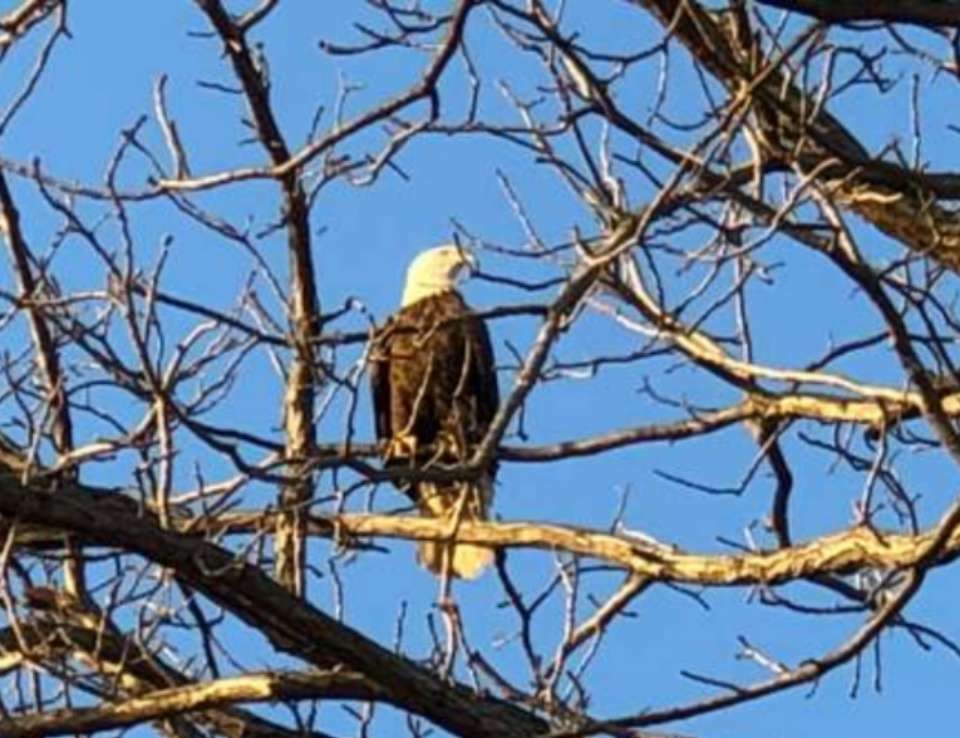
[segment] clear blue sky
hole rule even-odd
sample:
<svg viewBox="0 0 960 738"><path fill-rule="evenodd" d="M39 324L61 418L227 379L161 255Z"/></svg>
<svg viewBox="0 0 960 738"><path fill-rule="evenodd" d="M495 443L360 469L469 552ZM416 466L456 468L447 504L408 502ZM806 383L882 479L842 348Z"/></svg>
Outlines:
<svg viewBox="0 0 960 738"><path fill-rule="evenodd" d="M63 178L99 182L122 130L152 111L152 87L161 73L169 74L168 98L196 174L263 162L259 147L239 144L250 133L240 125L241 101L196 85L198 80L234 83L217 41L187 35L207 28L192 2L73 3L69 39L60 45L37 91L0 143L0 155L24 162L38 156L44 169ZM405 264L417 251L450 238L453 218L488 242L521 249L527 241L496 174L507 174L546 240L565 240L574 228L591 229L590 217L550 171L516 148L479 137L419 139L397 159L410 181L389 172L369 188L332 185L319 196L312 217L321 300L328 311L355 297L380 322L397 306ZM680 488L655 475L658 469L720 486L737 486L756 451L746 429L736 427L707 439L679 444L635 447L601 457L546 465L503 465L495 510L505 520L531 519L605 528L625 489L630 489L627 526L694 552L724 551L716 536L742 541L744 527L767 516L772 485L765 469L740 497L704 495ZM636 601L633 618L616 622L588 674L594 716L604 717L680 703L706 694L706 688L682 678L681 669L747 683L766 676L753 664L735 659L740 634L789 665L831 649L856 629L858 617L811 618L759 606L744 589L703 592L708 611L683 594L659 586ZM668 729L705 738L803 738L811 734L889 736L938 730L951 719L957 658L938 646L926 653L900 631L882 635L883 692L872 691L873 653L867 652L860 694L851 700L852 666L830 674L811 695L807 687ZM354 21L378 22L361 3L288 0L258 34L270 59L275 107L293 147L302 144L317 105L327 108L321 124L329 127L340 84L363 83L346 101L349 116L408 84L424 63L423 54L391 51L365 57L328 58L318 50L318 40L359 41ZM761 252L763 262L776 266L773 284L750 289L758 360L777 366L798 366L821 354L829 344L881 326L822 259L784 240ZM568 379L539 386L527 405L526 430L533 445L677 416L639 391L646 379L662 392L716 406L737 399L730 389L670 359L606 368L594 379ZM149 271L166 236L175 238L163 282L169 290L229 309L250 273L251 260L234 246L187 221L165 202L131 206L138 264ZM410 656L424 656L429 639L424 618L435 593L434 580L414 564L412 545L389 545L390 555L367 554L343 568L347 621L370 637L390 643L401 603L409 603L405 645ZM794 533L801 540L848 525L863 480L799 443L796 431L784 441L796 474ZM481 12L474 15L467 40L485 81L481 111L500 120L511 116L492 82L503 77L525 95L543 81L529 58L518 58ZM524 672L515 640L495 650L490 644L517 627L494 576L458 588L471 642L523 683ZM211 420L279 439L281 384L263 352L248 359L241 384ZM651 44L660 28L623 3L570 2L570 28L582 28L584 41L633 50ZM909 84L904 82L884 98L854 93L836 111L874 148L897 136L910 141ZM639 339L601 315L587 313L558 345L556 357L568 361L635 350ZM257 232L276 216L274 188L261 182L197 197L204 206ZM924 521L929 523L954 494L955 470L923 455L898 467L911 489L924 495ZM957 163L947 124L956 105L956 90L938 79L923 117L932 168L946 170ZM960 637L953 613L958 576L953 569L933 573L907 615ZM57 278L71 290L103 284L101 270L79 240L67 240L55 260ZM702 102L682 49L673 48L667 109L680 121L694 120ZM31 185L16 183L26 233L39 253L47 249L58 225ZM525 351L537 326L533 318L514 318L491 325L504 389L512 385L510 344ZM210 481L230 474L229 464L184 437L177 480L188 487L197 461ZM37 49L38 35L0 65L0 107L16 93ZM637 70L622 99L643 120L653 102L658 60ZM239 624L229 630L238 659L252 669L281 665ZM883 348L841 369L871 381L896 381L896 366ZM478 307L531 300L530 294L483 282L466 286L467 298ZM481 254L485 271L536 278L555 276L554 267L526 264L494 253ZM532 588L542 584L553 563L547 553L512 554L512 567ZM554 603L537 624L546 659L562 628L562 610ZM135 459L125 458L85 473L90 481L125 484ZM463 108L462 67L456 66L443 86L453 120ZM259 242L263 257L283 276L285 265L284 237L278 233ZM341 396L322 423L322 441L342 437L346 404ZM310 593L323 608L332 606L331 579L311 580ZM121 172L125 186L142 186L147 169L135 158ZM170 346L190 330L195 321L170 314ZM96 399L135 419L141 410L106 392ZM364 390L357 435L365 441L373 436ZM826 605L834 599L797 584L785 591ZM618 576L591 580L589 590L602 598L620 580ZM697 276L668 274L674 300ZM107 430L89 419L80 423L81 440L92 440ZM384 487L376 498L381 510L402 504L401 498ZM281 314L264 281L254 286L274 317ZM355 312L340 324L345 330L363 327L365 318ZM159 128L150 121L144 135L161 152ZM356 155L378 138L373 134L345 147ZM344 718L331 712L329 731L346 733ZM849 35L842 40L878 46L883 38ZM337 356L342 369L360 355L351 349ZM253 489L248 504L266 501L270 490ZM711 324L717 332L731 327L729 312ZM315 545L314 560L325 567L327 545ZM806 424L796 429L821 438L829 431ZM339 481L326 475L318 483L321 496ZM652 194L634 182L634 205ZM883 245L879 236L863 229L864 243ZM106 242L118 245L115 228L104 226ZM83 203L80 211L92 219L100 208ZM694 248L697 241L686 235L678 247ZM912 73L891 62L890 74ZM393 734L388 721L377 735Z"/></svg>

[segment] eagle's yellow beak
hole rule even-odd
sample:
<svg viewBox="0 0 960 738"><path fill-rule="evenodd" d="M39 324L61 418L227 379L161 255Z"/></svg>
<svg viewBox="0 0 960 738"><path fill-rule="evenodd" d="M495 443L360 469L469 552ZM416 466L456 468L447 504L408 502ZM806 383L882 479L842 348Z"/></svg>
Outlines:
<svg viewBox="0 0 960 738"><path fill-rule="evenodd" d="M465 278L469 278L474 276L480 271L480 265L477 256L471 251L464 249L460 252L462 260L462 264L461 268L465 275Z"/></svg>

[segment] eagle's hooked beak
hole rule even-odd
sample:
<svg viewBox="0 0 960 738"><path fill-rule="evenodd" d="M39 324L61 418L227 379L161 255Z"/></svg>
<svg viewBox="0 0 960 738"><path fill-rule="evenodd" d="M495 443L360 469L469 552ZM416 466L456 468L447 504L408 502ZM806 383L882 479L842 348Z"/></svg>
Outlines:
<svg viewBox="0 0 960 738"><path fill-rule="evenodd" d="M461 255L463 262L462 268L465 274L466 278L471 278L479 272L480 266L477 256L471 251L465 249L461 251Z"/></svg>
<svg viewBox="0 0 960 738"><path fill-rule="evenodd" d="M450 275L455 280L458 282L469 279L477 274L480 269L480 263L473 251L462 246L457 246L457 261L454 265Z"/></svg>

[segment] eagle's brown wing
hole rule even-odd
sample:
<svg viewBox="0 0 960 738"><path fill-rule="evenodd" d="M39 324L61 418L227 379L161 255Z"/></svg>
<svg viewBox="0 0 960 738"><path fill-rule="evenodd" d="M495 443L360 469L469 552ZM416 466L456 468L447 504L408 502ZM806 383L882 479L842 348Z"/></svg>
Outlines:
<svg viewBox="0 0 960 738"><path fill-rule="evenodd" d="M491 340L484 321L476 317L458 293L450 291L418 301L399 310L378 334L369 360L376 432L381 443L389 444L399 439L413 441L418 459L406 459L407 463L422 463L428 458L446 463L463 462L483 437L499 406L499 394ZM439 457L435 456L437 442L445 443L446 451ZM391 463L399 460L394 447Z"/></svg>
<svg viewBox="0 0 960 738"><path fill-rule="evenodd" d="M427 468L433 464L454 465L467 461L487 431L500 403L492 346L487 328L456 292L450 291L419 300L397 312L377 337L369 358L375 423L387 466ZM464 519L485 519L492 498L495 464L478 480L401 483L396 485L415 502L423 515L443 518L459 510ZM492 560L492 550L480 546L423 541L419 547L419 561L435 573L449 568L455 576L476 577Z"/></svg>
<svg viewBox="0 0 960 738"><path fill-rule="evenodd" d="M470 392L477 400L476 412L477 416L476 421L477 429L481 431L480 437L472 440L479 443L499 409L499 390L494 356L490 336L485 321L471 314L465 324L465 339L473 345L472 355L474 356L471 367L471 383Z"/></svg>
<svg viewBox="0 0 960 738"><path fill-rule="evenodd" d="M384 443L392 437L392 429L390 412L391 404L390 372L389 359L389 346L391 326L391 321L374 336L373 344L368 362L368 368L372 393L372 400L375 430L378 441Z"/></svg>

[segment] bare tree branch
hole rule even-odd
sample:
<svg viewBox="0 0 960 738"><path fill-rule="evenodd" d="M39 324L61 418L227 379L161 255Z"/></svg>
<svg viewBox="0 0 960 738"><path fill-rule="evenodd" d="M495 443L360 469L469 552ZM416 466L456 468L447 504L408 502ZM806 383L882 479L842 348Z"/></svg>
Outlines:
<svg viewBox="0 0 960 738"><path fill-rule="evenodd" d="M850 0L841 0L835 3L828 0L760 0L763 4L815 17L827 23L844 23L862 21L894 22L936 27L943 26L956 26L960 21L960 8L956 7L956 3L939 0L922 0L907 4L893 0L879 0L868 5Z"/></svg>

